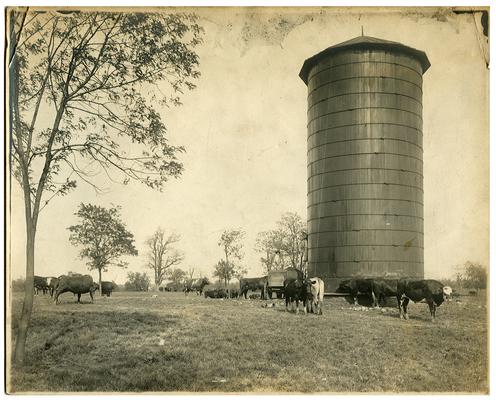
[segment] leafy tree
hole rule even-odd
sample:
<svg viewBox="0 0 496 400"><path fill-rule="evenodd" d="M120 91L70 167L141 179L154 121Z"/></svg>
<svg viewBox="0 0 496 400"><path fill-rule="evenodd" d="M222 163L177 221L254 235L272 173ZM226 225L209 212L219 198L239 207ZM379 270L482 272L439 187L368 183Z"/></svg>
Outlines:
<svg viewBox="0 0 496 400"><path fill-rule="evenodd" d="M305 267L306 243L307 234L306 227L302 219L298 214L290 212L285 212L276 224L276 229L262 232L259 233L256 240L255 250L262 254L261 261L264 267L267 272L273 269L282 269L290 267L299 269L303 271Z"/></svg>
<svg viewBox="0 0 496 400"><path fill-rule="evenodd" d="M149 276L145 273L132 272L128 272L127 276L127 280L125 284L125 290L132 291L148 291L151 283Z"/></svg>
<svg viewBox="0 0 496 400"><path fill-rule="evenodd" d="M218 277L220 281L224 281L225 288L226 287L227 287L229 283L235 276L236 272L236 268L234 264L230 262L226 262L225 260L220 260L215 266L214 273L212 274L216 277Z"/></svg>
<svg viewBox="0 0 496 400"><path fill-rule="evenodd" d="M285 212L277 223L278 229L280 231L283 238L283 244L281 249L288 258L291 267L303 270L304 268L305 245L306 231L306 227L301 217L297 213Z"/></svg>
<svg viewBox="0 0 496 400"><path fill-rule="evenodd" d="M154 284L157 291L169 269L174 266L180 264L184 257L180 252L172 247L176 243L181 239L177 234L171 234L166 237L164 231L159 227L154 234L146 241L148 264L147 262L147 267L153 270L154 274Z"/></svg>
<svg viewBox="0 0 496 400"><path fill-rule="evenodd" d="M225 257L225 262L228 263L231 261L235 262L241 260L243 256L242 250L243 246L242 240L243 240L245 236L245 232L240 229L228 229L223 232L219 241L218 245L223 249Z"/></svg>
<svg viewBox="0 0 496 400"><path fill-rule="evenodd" d="M214 276L215 276L224 281L226 288L232 278L246 273L238 263L243 257L242 249L243 245L242 241L245 236L245 232L240 229L227 229L222 234L218 244L223 250L225 256L225 260L221 260L215 265Z"/></svg>
<svg viewBox="0 0 496 400"><path fill-rule="evenodd" d="M106 178L113 182L139 181L152 188L162 189L170 177L179 177L183 168L176 156L185 149L168 143L160 108L180 104L180 96L185 89L194 89L194 81L199 75L199 59L194 49L201 42L202 30L193 14L133 13L89 11L60 12L51 10L41 12L17 7L8 9L9 123L12 174L23 190L26 227L26 281L24 302L14 352L14 363L23 364L25 357L25 345L33 304L34 260L35 239L40 212L57 195L65 195L75 188L78 180L86 182L99 191L103 190L96 182Z"/></svg>
<svg viewBox="0 0 496 400"><path fill-rule="evenodd" d="M487 285L487 270L482 264L474 262L468 261L464 265L464 269L465 287L473 288L478 289L485 289Z"/></svg>
<svg viewBox="0 0 496 400"><path fill-rule="evenodd" d="M171 282L171 286L173 286L175 290L179 290L180 287L181 289L183 285L186 277L186 272L183 270L179 268L174 268L176 269L171 270L168 276L168 278Z"/></svg>
<svg viewBox="0 0 496 400"><path fill-rule="evenodd" d="M134 237L126 228L125 224L121 221L119 212L120 208L116 208L112 207L108 209L90 204L81 204L78 211L74 214L79 218L79 224L71 226L68 228L71 233L69 239L74 246L81 246L82 248L79 254L81 259L88 259L87 264L90 270L98 270L100 290L100 294L102 294L101 281L102 271L106 271L110 265L115 265L119 267L124 267L127 265L119 258L124 255L137 255L138 253L134 245Z"/></svg>
<svg viewBox="0 0 496 400"><path fill-rule="evenodd" d="M283 236L279 230L272 230L268 231L259 232L256 239L255 248L256 251L262 254L260 260L266 273L272 270L284 269L284 265L282 261L283 257L281 255L283 251Z"/></svg>

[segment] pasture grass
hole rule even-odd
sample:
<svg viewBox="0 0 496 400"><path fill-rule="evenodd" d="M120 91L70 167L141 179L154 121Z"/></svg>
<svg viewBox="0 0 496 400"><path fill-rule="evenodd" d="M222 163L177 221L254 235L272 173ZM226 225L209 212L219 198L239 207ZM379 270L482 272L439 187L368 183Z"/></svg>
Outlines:
<svg viewBox="0 0 496 400"><path fill-rule="evenodd" d="M410 321L399 320L397 308L372 309L350 305L340 298L324 299L323 316L285 313L283 300L272 300L276 307L262 309L260 300L231 300L211 299L179 293L144 293L116 292L109 298L96 297L94 303L77 304L70 294L61 296L61 304L55 306L47 296L36 296L27 344L27 361L25 367L12 369L8 393L45 392L298 392L488 392L487 313L484 297L463 297L461 303L443 304L438 310L436 323L431 323L426 303L409 305ZM14 336L23 297L14 293L12 327Z"/></svg>

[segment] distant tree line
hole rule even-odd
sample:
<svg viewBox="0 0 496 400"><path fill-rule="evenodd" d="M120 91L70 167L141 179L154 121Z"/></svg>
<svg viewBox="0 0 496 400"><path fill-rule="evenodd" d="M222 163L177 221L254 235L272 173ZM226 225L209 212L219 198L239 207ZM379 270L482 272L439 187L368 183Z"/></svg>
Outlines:
<svg viewBox="0 0 496 400"><path fill-rule="evenodd" d="M470 261L466 261L459 271L455 276L455 285L460 288L475 289L486 289L487 285L487 268L480 263Z"/></svg>

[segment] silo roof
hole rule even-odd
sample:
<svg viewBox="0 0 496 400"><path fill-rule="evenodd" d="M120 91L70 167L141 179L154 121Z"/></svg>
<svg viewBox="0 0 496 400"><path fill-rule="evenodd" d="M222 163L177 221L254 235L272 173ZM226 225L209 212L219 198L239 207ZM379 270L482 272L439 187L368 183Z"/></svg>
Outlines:
<svg viewBox="0 0 496 400"><path fill-rule="evenodd" d="M349 49L363 49L367 50L371 49L394 50L404 53L416 58L421 64L423 73L430 67L430 63L425 52L409 47L398 42L390 41L367 36L359 36L355 38L330 47L307 59L304 63L299 74L300 77L307 85L308 81L308 75L312 67L325 57Z"/></svg>

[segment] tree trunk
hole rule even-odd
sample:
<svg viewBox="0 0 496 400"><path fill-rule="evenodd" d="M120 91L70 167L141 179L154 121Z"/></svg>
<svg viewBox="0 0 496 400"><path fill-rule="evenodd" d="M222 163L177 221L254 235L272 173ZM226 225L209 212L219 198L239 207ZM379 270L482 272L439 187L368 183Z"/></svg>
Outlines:
<svg viewBox="0 0 496 400"><path fill-rule="evenodd" d="M102 287L102 277L101 279L102 272L102 268L98 268L99 278L99 292L100 296L103 296Z"/></svg>
<svg viewBox="0 0 496 400"><path fill-rule="evenodd" d="M26 275L24 299L23 306L18 328L14 353L14 363L19 366L24 364L25 360L25 345L32 312L34 296L34 255L35 235L36 229L31 218L31 217L26 216L26 229L27 233L26 250Z"/></svg>

